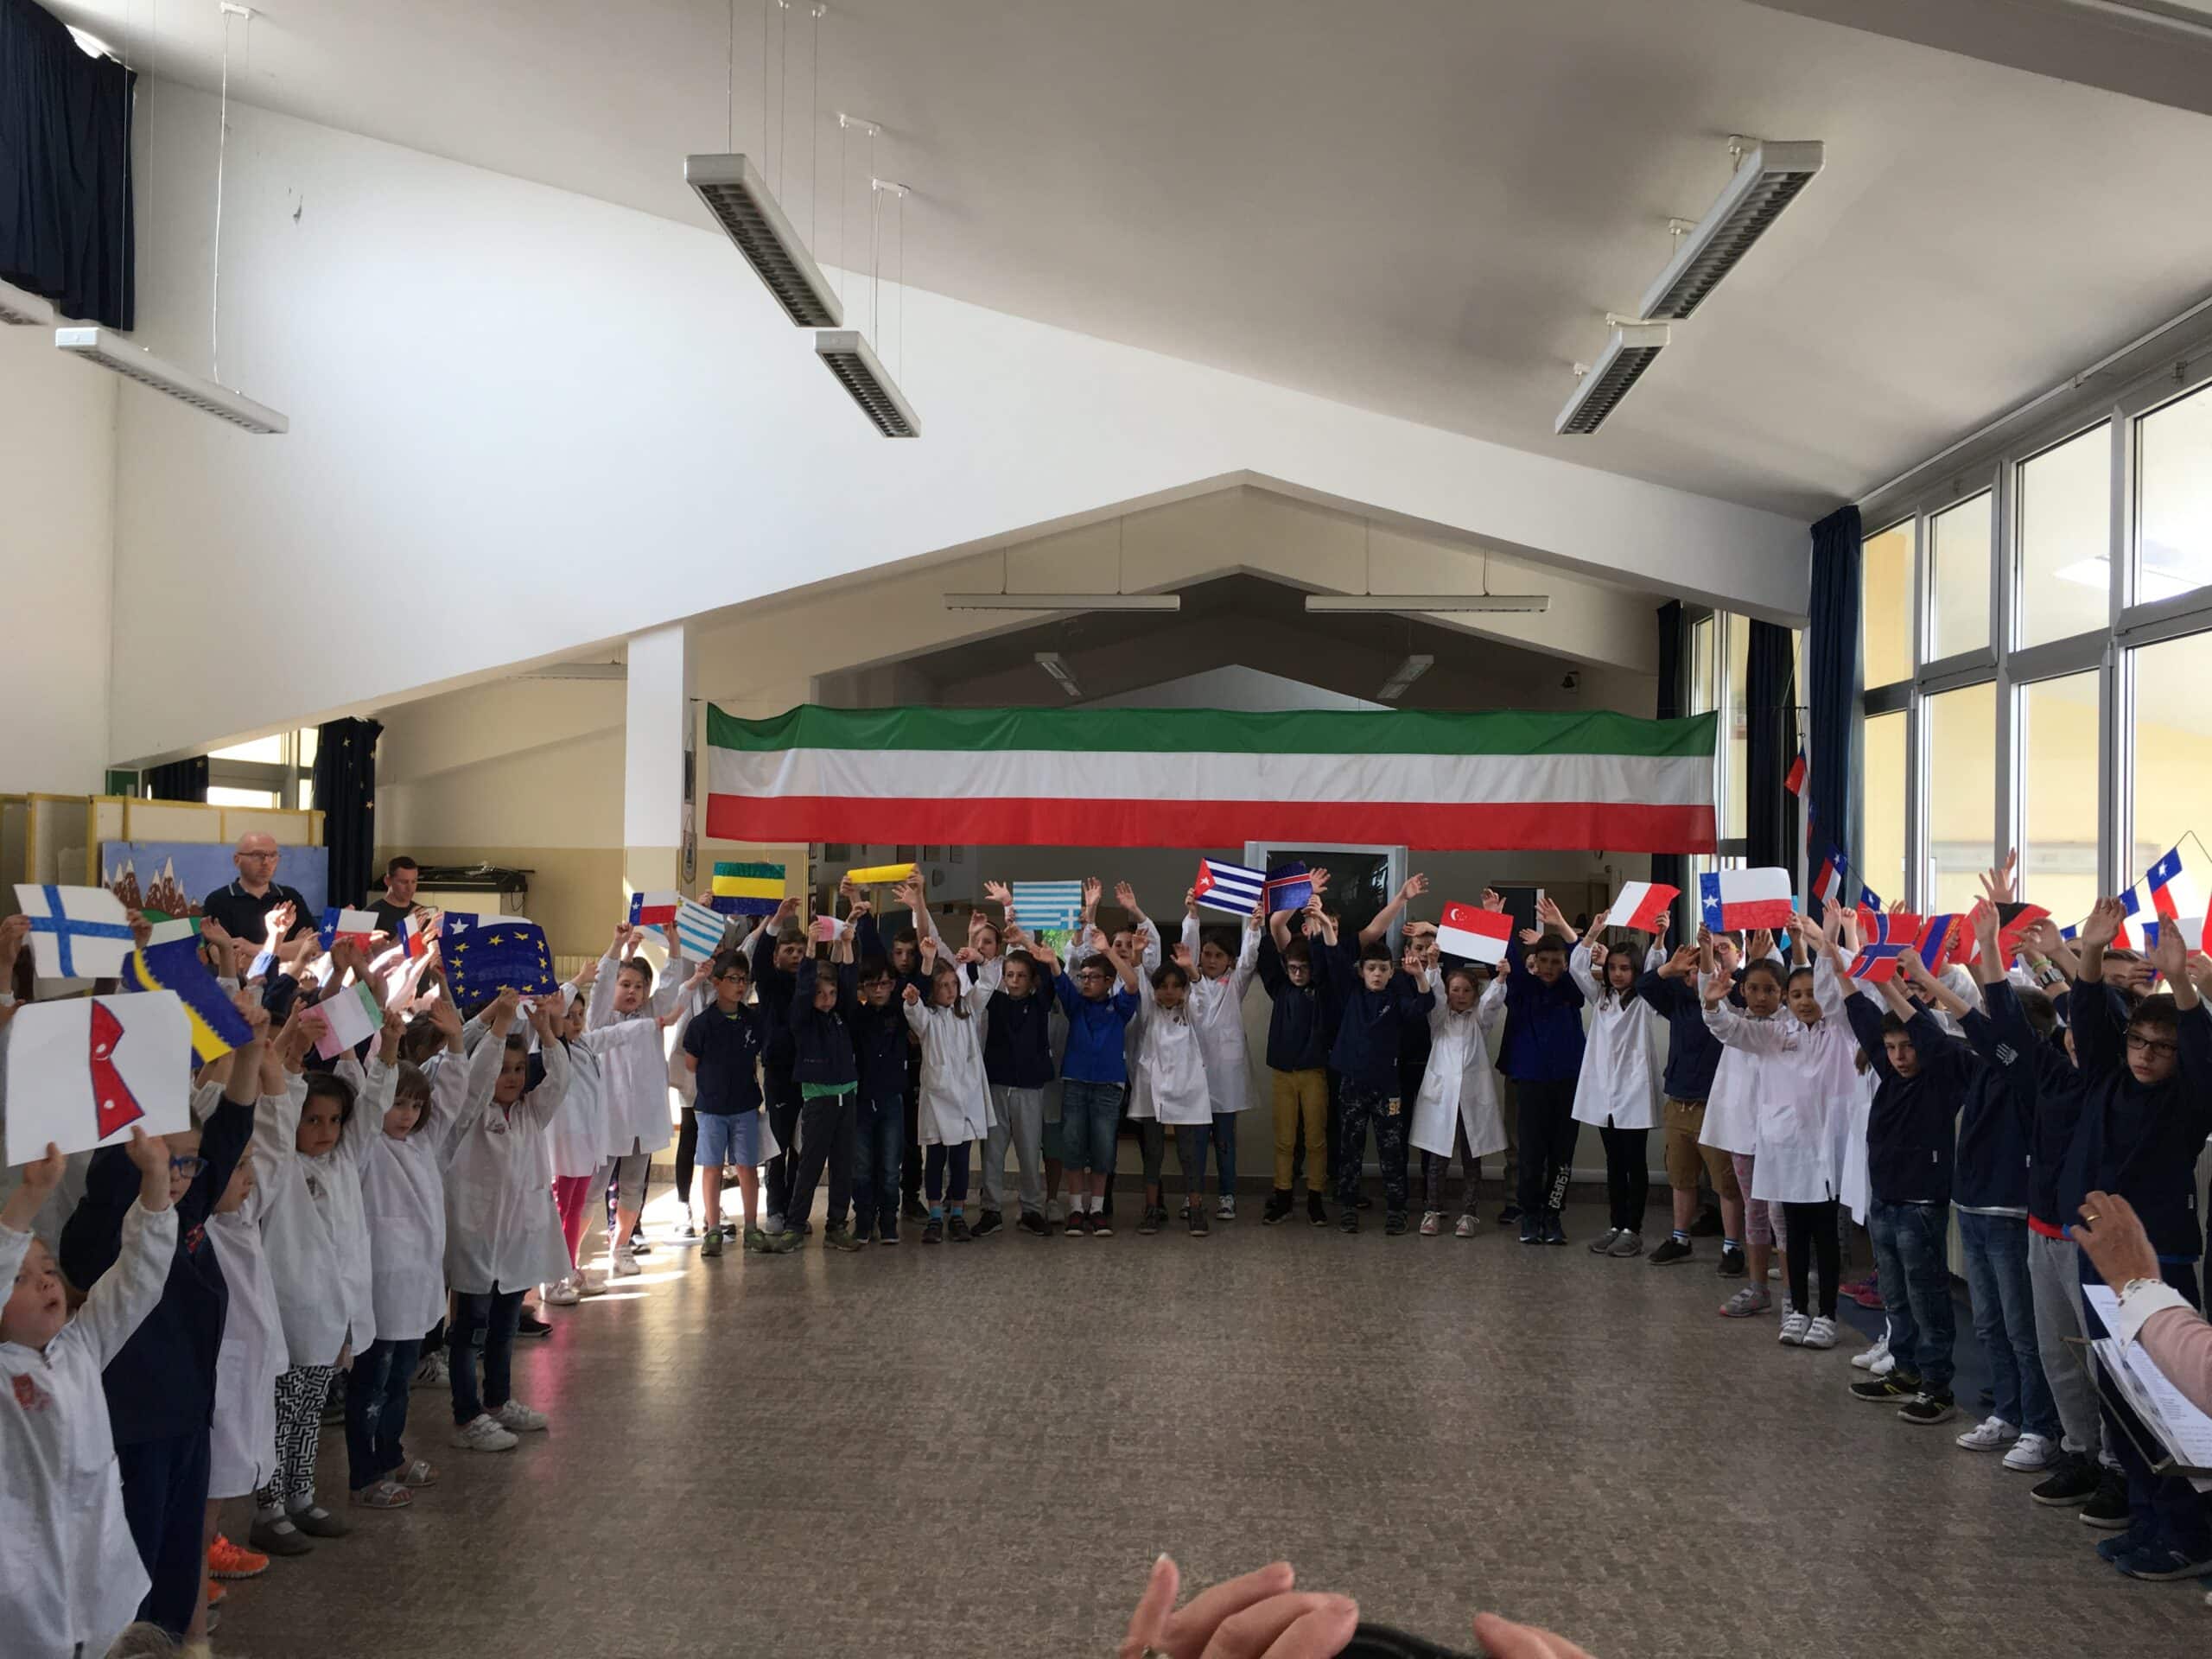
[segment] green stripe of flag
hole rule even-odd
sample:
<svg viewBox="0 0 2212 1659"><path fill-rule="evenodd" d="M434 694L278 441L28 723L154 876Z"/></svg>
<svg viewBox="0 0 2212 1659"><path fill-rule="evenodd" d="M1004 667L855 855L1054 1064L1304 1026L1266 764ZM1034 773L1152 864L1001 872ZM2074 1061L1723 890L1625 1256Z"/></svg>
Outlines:
<svg viewBox="0 0 2212 1659"><path fill-rule="evenodd" d="M1102 752L1216 752L1290 754L1618 755L1656 759L1713 757L1718 716L1712 713L1671 720L1643 719L1613 713L1450 712L1311 710L1266 713L1206 709L1036 709L845 710L806 704L766 720L739 719L710 704L707 714L709 747L734 751L768 752L795 749Z"/></svg>

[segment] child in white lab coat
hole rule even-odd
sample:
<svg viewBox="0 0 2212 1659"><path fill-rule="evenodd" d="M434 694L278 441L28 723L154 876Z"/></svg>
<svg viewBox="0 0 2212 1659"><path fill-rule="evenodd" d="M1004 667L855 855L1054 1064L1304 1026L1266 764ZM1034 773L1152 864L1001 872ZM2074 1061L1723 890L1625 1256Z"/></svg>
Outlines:
<svg viewBox="0 0 2212 1659"><path fill-rule="evenodd" d="M1141 1123L1145 1138L1147 1223L1141 1230L1154 1230L1164 1207L1159 1166L1166 1131L1172 1128L1185 1189L1185 1217L1191 1236L1205 1236L1209 1231L1204 1198L1206 1147L1217 1103L1206 1061L1205 1029L1192 1003L1195 987L1181 964L1169 961L1152 972L1150 986L1142 992L1130 1026L1136 1037L1137 1065L1133 1071L1129 1116ZM1126 984L1134 979L1134 965L1117 954Z"/></svg>
<svg viewBox="0 0 2212 1659"><path fill-rule="evenodd" d="M1658 1070L1652 1035L1656 1016L1635 989L1642 973L1666 961L1665 951L1656 939L1639 966L1632 945L1610 949L1599 939L1607 918L1601 912L1580 945L1569 954L1569 969L1589 1007L1584 1055L1573 1111L1575 1120L1598 1127L1605 1152L1609 1211L1609 1229L1589 1246L1591 1253L1627 1259L1643 1255L1642 1226L1648 1203L1648 1136L1657 1118Z"/></svg>
<svg viewBox="0 0 2212 1659"><path fill-rule="evenodd" d="M922 959L928 986L927 998L911 982L903 990L905 1018L918 1039L922 1055L918 1116L919 1139L925 1151L925 1180L929 1211L922 1243L968 1242L973 1237L963 1214L973 1142L988 1135L988 1088L982 1055L982 1016L997 982L990 979L967 987L957 963L940 955L933 935L922 939Z"/></svg>
<svg viewBox="0 0 2212 1659"><path fill-rule="evenodd" d="M1748 1048L1724 1046L1712 1083L1698 1143L1728 1154L1743 1207L1742 1255L1734 1263L1725 1239L1721 1267L1725 1277L1733 1264L1748 1280L1719 1309L1725 1318L1742 1319L1770 1312L1773 1302L1765 1285L1776 1248L1775 1213L1769 1205L1752 1197L1762 1059ZM1780 1016L1786 978L1785 967L1759 949L1736 971L1724 959L1734 956L1733 939L1719 940L1700 927L1698 986L1700 1006L1714 984L1736 986L1745 1017L1752 1021L1770 1021Z"/></svg>
<svg viewBox="0 0 2212 1659"><path fill-rule="evenodd" d="M456 1447L486 1452L511 1450L518 1433L544 1429L547 1419L512 1396L512 1349L525 1289L559 1273L565 1255L545 1179L545 1138L564 1097L569 1069L556 999L541 999L531 1016L545 1072L537 1089L528 1089L530 1040L516 1025L519 998L511 988L486 1011L486 1036L469 1058L462 1095L449 1139L445 1184L445 1280L454 1295L448 1363Z"/></svg>
<svg viewBox="0 0 2212 1659"><path fill-rule="evenodd" d="M674 1139L668 1104L670 1081L664 1030L678 1018L681 1005L706 982L709 964L687 963L677 944L673 926L666 930L671 951L658 991L651 963L632 953L641 931L622 925L598 969L591 990L583 1041L598 1058L612 1154L608 1172L616 1202L616 1230L610 1244L613 1273L620 1278L640 1272L632 1246L640 1216L652 1155Z"/></svg>
<svg viewBox="0 0 2212 1659"><path fill-rule="evenodd" d="M0 1281L10 1292L0 1314L0 1368L10 1407L0 1417L0 1545L13 1559L13 1570L0 1575L0 1624L6 1652L29 1659L68 1659L103 1652L131 1620L150 1583L128 1527L102 1372L162 1298L177 1243L168 1145L133 1128L128 1155L139 1177L138 1198L124 1218L120 1254L72 1319L54 1257L30 1235L30 1223L60 1181L66 1160L56 1147L26 1167L0 1211Z"/></svg>
<svg viewBox="0 0 2212 1659"><path fill-rule="evenodd" d="M1182 944L1195 969L1188 988L1187 1014L1197 1029L1211 1103L1210 1141L1217 1170L1217 1218L1234 1219L1237 1118L1251 1104L1250 1065L1243 1020L1243 999L1255 977L1262 931L1266 925L1266 899L1260 900L1245 923L1237 954L1233 958L1219 940L1202 938L1195 890L1186 892Z"/></svg>
<svg viewBox="0 0 2212 1659"><path fill-rule="evenodd" d="M582 988L570 999L562 1028L570 1068L568 1096L548 1138L554 1176L553 1189L569 1263L569 1272L541 1287L541 1301L554 1306L573 1306L584 1297L603 1293L603 1276L582 1265L581 1249L596 1192L601 1191L607 1170L610 1135L599 1053L583 1043L587 1018L587 999ZM580 977L581 987L588 988L598 968L592 963Z"/></svg>
<svg viewBox="0 0 2212 1659"><path fill-rule="evenodd" d="M1474 965L1457 964L1438 975L1423 965L1415 981L1433 1000L1428 1020L1432 1045L1413 1110L1410 1144L1421 1149L1426 1203L1420 1234L1436 1236L1441 1230L1443 1184L1455 1146L1461 1163L1464 1202L1453 1230L1458 1237L1472 1237L1478 1230L1477 1187L1481 1158L1506 1149L1507 1141L1488 1039L1504 1016L1504 973L1488 975Z"/></svg>

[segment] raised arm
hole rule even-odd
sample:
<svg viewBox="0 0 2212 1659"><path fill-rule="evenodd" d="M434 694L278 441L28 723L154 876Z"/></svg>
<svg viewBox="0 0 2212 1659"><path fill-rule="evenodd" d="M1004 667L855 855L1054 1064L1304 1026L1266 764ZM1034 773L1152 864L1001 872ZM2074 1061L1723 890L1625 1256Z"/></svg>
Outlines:
<svg viewBox="0 0 2212 1659"><path fill-rule="evenodd" d="M2085 1077L2101 1077L2115 1071L2125 1064L2124 1027L2104 984L2104 956L2124 918L2125 912L2117 898L2101 898L2097 901L2079 934L2080 962L2069 1010L2078 1065Z"/></svg>
<svg viewBox="0 0 2212 1659"><path fill-rule="evenodd" d="M1595 1003L1600 999L1601 988L1594 969L1593 956L1593 941L1596 930L1593 926L1591 936L1574 944L1568 952L1568 966L1571 978L1587 1001Z"/></svg>
<svg viewBox="0 0 2212 1659"><path fill-rule="evenodd" d="M587 1003L586 1030L596 1030L613 1021L613 1001L624 948L631 934L626 924L617 924L612 944L599 963Z"/></svg>
<svg viewBox="0 0 2212 1659"><path fill-rule="evenodd" d="M560 1039L558 1020L549 1006L541 1002L531 1016L537 1031L544 1073L537 1086L525 1095L517 1109L542 1128L552 1122L566 1097L572 1068L565 1046Z"/></svg>
<svg viewBox="0 0 2212 1659"><path fill-rule="evenodd" d="M108 1268L90 1287L81 1310L63 1332L90 1345L100 1370L111 1363L163 1296L181 1224L169 1198L169 1151L166 1141L134 1127L125 1152L137 1175L136 1198L122 1217L117 1252ZM29 1243L29 1216L0 1215L0 1282L12 1286ZM36 1167L39 1186L30 1204L33 1214L60 1178L66 1160L53 1148ZM10 1204L33 1190L29 1171L25 1185Z"/></svg>
<svg viewBox="0 0 2212 1659"><path fill-rule="evenodd" d="M1421 896L1427 891L1427 884L1424 874L1414 873L1399 888L1389 901L1359 933L1359 943L1363 946L1384 938L1403 912L1411 898Z"/></svg>
<svg viewBox="0 0 2212 1659"><path fill-rule="evenodd" d="M1253 912L1247 919L1238 955L1230 974L1230 994L1233 1001L1242 1002L1255 974L1261 944L1265 931L1265 901L1263 898L1255 906Z"/></svg>

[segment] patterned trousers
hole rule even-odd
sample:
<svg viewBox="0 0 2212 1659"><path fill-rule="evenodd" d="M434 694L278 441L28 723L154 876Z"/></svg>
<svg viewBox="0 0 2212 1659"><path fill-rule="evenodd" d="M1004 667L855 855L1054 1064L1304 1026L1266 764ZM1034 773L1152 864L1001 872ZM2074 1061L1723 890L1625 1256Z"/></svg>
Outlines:
<svg viewBox="0 0 2212 1659"><path fill-rule="evenodd" d="M291 1367L279 1376L275 1384L276 1471L270 1484L257 1491L256 1501L264 1513L299 1510L313 1505L321 1414L337 1367L309 1365Z"/></svg>
<svg viewBox="0 0 2212 1659"><path fill-rule="evenodd" d="M1364 1090L1347 1082L1343 1089L1340 1146L1336 1162L1339 1201L1349 1205L1358 1198L1369 1129L1372 1128L1389 1213L1403 1214L1408 1206L1407 1125L1400 1100L1383 1090Z"/></svg>

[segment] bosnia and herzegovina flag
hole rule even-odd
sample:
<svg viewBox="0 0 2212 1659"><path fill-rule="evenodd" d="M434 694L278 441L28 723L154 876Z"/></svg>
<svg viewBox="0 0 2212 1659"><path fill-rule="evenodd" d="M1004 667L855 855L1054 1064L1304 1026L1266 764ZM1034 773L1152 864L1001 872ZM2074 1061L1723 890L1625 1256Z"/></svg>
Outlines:
<svg viewBox="0 0 2212 1659"><path fill-rule="evenodd" d="M177 995L184 1008L195 1055L204 1064L251 1041L251 1030L199 956L199 939L189 936L134 950L122 965L122 983L137 991L172 991Z"/></svg>
<svg viewBox="0 0 2212 1659"><path fill-rule="evenodd" d="M714 868L711 907L724 914L766 916L774 914L785 893L786 868L780 863L717 861Z"/></svg>

